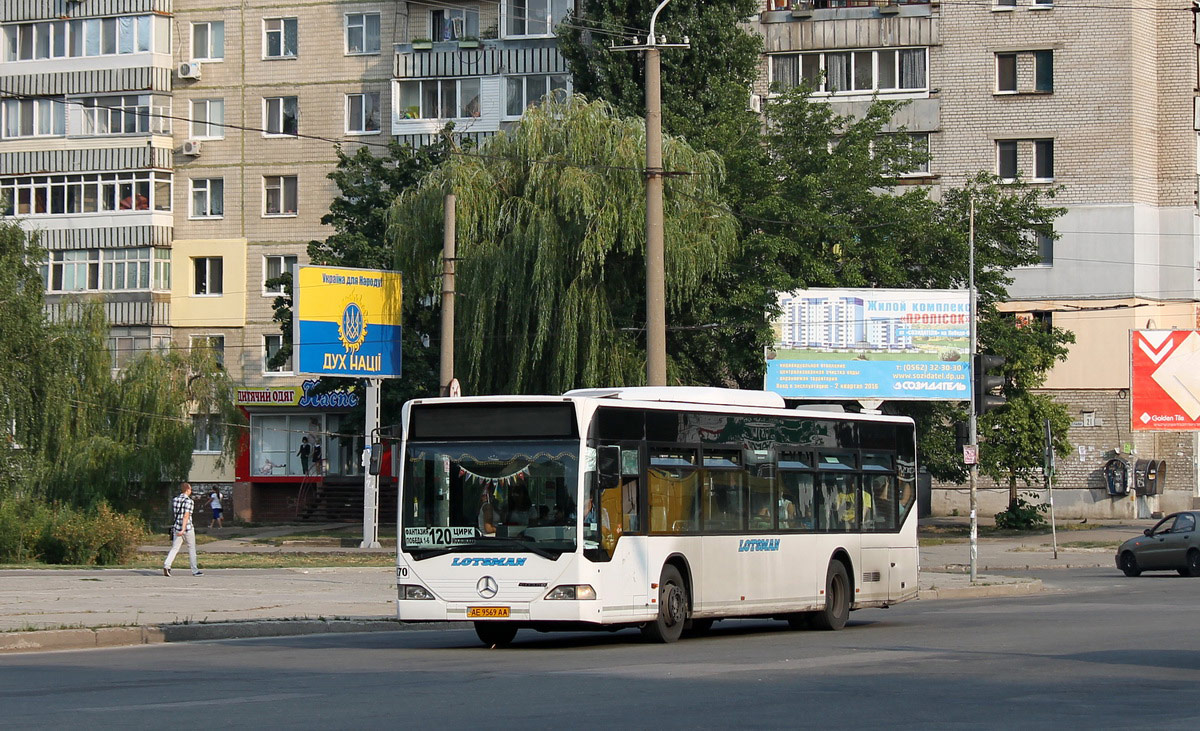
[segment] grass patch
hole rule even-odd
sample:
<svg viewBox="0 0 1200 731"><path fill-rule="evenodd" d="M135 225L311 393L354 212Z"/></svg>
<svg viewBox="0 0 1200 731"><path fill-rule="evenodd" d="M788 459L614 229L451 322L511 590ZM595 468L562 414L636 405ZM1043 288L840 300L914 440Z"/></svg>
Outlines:
<svg viewBox="0 0 1200 731"><path fill-rule="evenodd" d="M1069 548L1108 549L1115 549L1122 543L1118 541L1085 541L1072 541L1059 544L1060 547Z"/></svg>
<svg viewBox="0 0 1200 731"><path fill-rule="evenodd" d="M926 547L937 546L951 544L962 544L965 538L959 537L919 537L919 546Z"/></svg>

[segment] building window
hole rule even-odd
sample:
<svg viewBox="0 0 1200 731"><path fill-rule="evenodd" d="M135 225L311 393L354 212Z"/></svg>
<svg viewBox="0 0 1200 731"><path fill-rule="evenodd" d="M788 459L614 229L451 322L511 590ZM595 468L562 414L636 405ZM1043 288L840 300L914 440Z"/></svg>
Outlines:
<svg viewBox="0 0 1200 731"><path fill-rule="evenodd" d="M130 15L117 17L46 21L5 25L3 28L3 62L31 61L72 57L87 57L107 55L124 55L149 52L169 53L170 19L164 16Z"/></svg>
<svg viewBox="0 0 1200 731"><path fill-rule="evenodd" d="M929 148L929 133L906 133L886 135L900 145L918 154L923 159L918 163L906 169L888 169L886 172L897 177L919 177L929 175L929 162L928 158Z"/></svg>
<svg viewBox="0 0 1200 731"><path fill-rule="evenodd" d="M264 58L272 59L281 58L293 58L297 56L298 46L298 22L296 18L264 19Z"/></svg>
<svg viewBox="0 0 1200 731"><path fill-rule="evenodd" d="M1054 85L1053 78L1053 51L1049 50L996 54L997 82L997 93L1005 94L1022 93L1052 93Z"/></svg>
<svg viewBox="0 0 1200 731"><path fill-rule="evenodd" d="M564 74L511 76L506 78L506 104L505 113L508 118L519 117L529 107L537 103L550 94L556 99L562 99L569 93L570 85L568 76Z"/></svg>
<svg viewBox="0 0 1200 731"><path fill-rule="evenodd" d="M198 22L192 24L192 59L202 61L220 61L224 59L224 21L211 21L209 22Z"/></svg>
<svg viewBox="0 0 1200 731"><path fill-rule="evenodd" d="M191 184L192 205L191 212L191 218L223 218L223 178L205 178L203 179L192 179Z"/></svg>
<svg viewBox="0 0 1200 731"><path fill-rule="evenodd" d="M99 249L88 250L54 251L50 253L49 261L41 267L46 286L46 291L50 293L88 291L95 291L100 289L100 280Z"/></svg>
<svg viewBox="0 0 1200 731"><path fill-rule="evenodd" d="M221 257L198 257L193 259L194 271L194 287L193 294L199 296L220 296L223 292L223 261Z"/></svg>
<svg viewBox="0 0 1200 731"><path fill-rule="evenodd" d="M298 132L298 98L294 96L282 97L264 98L264 134L268 136L295 136Z"/></svg>
<svg viewBox="0 0 1200 731"><path fill-rule="evenodd" d="M290 355L284 362L274 366L269 365L272 360L282 347L282 335L277 334L273 335L264 335L263 364L263 373L290 374L292 371L292 364Z"/></svg>
<svg viewBox="0 0 1200 731"><path fill-rule="evenodd" d="M1038 250L1039 260L1039 264L1043 266L1052 266L1054 259L1054 238L1052 233L1040 231L1035 234L1036 243Z"/></svg>
<svg viewBox="0 0 1200 731"><path fill-rule="evenodd" d="M1096 412L1092 410L1082 411L1082 426L1090 428L1097 426L1096 416Z"/></svg>
<svg viewBox="0 0 1200 731"><path fill-rule="evenodd" d="M217 414L192 414L194 438L195 438L193 453L203 453L212 454L221 452L221 425Z"/></svg>
<svg viewBox="0 0 1200 731"><path fill-rule="evenodd" d="M5 99L0 107L3 118L0 128L5 139L13 138L45 136L64 136L66 132L66 118L64 101L57 99Z"/></svg>
<svg viewBox="0 0 1200 731"><path fill-rule="evenodd" d="M131 95L123 96L89 97L73 100L82 107L82 134L98 136L128 134L170 134L171 97L159 95Z"/></svg>
<svg viewBox="0 0 1200 731"><path fill-rule="evenodd" d="M998 166L998 174L1001 179L1008 181L1015 180L1018 173L1017 141L1013 140L1002 140L997 142Z"/></svg>
<svg viewBox="0 0 1200 731"><path fill-rule="evenodd" d="M288 216L297 214L297 176L264 176L264 216Z"/></svg>
<svg viewBox="0 0 1200 731"><path fill-rule="evenodd" d="M998 176L1006 181L1011 182L1023 173L1031 175L1033 182L1046 182L1054 179L1054 145L1052 139L1036 139L1034 140L997 140ZM1030 153L1032 151L1033 161L1032 169L1028 169L1028 164L1022 165L1020 161L1021 157Z"/></svg>
<svg viewBox="0 0 1200 731"><path fill-rule="evenodd" d="M189 337L189 343L190 349L194 352L202 350L209 352L218 365L224 368L224 352L225 340L224 335L194 335Z"/></svg>
<svg viewBox="0 0 1200 731"><path fill-rule="evenodd" d="M138 290L149 290L151 277L151 249L147 248L109 249L103 250L102 274L103 278L103 289L107 291Z"/></svg>
<svg viewBox="0 0 1200 731"><path fill-rule="evenodd" d="M224 104L222 99L200 99L191 101L191 137L198 139L224 139Z"/></svg>
<svg viewBox="0 0 1200 731"><path fill-rule="evenodd" d="M155 248L153 251L154 261L153 268L153 289L161 291L169 291L171 287L171 250L164 248Z"/></svg>
<svg viewBox="0 0 1200 731"><path fill-rule="evenodd" d="M380 13L365 13L363 14L346 14L346 54L375 54L380 52Z"/></svg>
<svg viewBox="0 0 1200 731"><path fill-rule="evenodd" d="M376 92L346 95L346 132L355 134L376 133L380 131L380 94Z"/></svg>
<svg viewBox="0 0 1200 731"><path fill-rule="evenodd" d="M472 7L435 9L430 11L430 30L432 40L446 41L479 37L479 12L477 7Z"/></svg>
<svg viewBox="0 0 1200 731"><path fill-rule="evenodd" d="M297 256L291 255L270 255L264 257L263 296L284 295L284 287L282 283L277 281L284 273L291 273L298 260Z"/></svg>
<svg viewBox="0 0 1200 731"><path fill-rule="evenodd" d="M402 81L398 83L399 90L401 117L408 119L478 118L480 114L480 80L476 78L465 78L461 79L436 79L417 81Z"/></svg>
<svg viewBox="0 0 1200 731"><path fill-rule="evenodd" d="M1011 8L1016 6L1016 0L995 0L995 6L1002 8Z"/></svg>
<svg viewBox="0 0 1200 731"><path fill-rule="evenodd" d="M817 52L796 54L771 54L770 59L770 77L773 88L782 91L805 84L817 94L828 94L913 93L927 90L927 48L909 48L866 51Z"/></svg>
<svg viewBox="0 0 1200 731"><path fill-rule="evenodd" d="M86 213L133 213L151 210L167 212L171 210L172 177L170 173L143 171L132 172L4 178L0 180L0 202L3 215L72 215Z"/></svg>
<svg viewBox="0 0 1200 731"><path fill-rule="evenodd" d="M502 25L505 37L538 36L552 35L556 26L564 19L570 10L572 4L571 0L502 0Z"/></svg>

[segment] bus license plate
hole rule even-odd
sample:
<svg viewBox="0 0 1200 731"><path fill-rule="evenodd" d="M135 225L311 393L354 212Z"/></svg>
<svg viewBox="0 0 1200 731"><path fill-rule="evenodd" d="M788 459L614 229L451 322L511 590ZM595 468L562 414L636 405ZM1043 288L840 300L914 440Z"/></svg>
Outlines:
<svg viewBox="0 0 1200 731"><path fill-rule="evenodd" d="M467 607L467 618L508 618L510 615L510 608L506 606L504 607Z"/></svg>

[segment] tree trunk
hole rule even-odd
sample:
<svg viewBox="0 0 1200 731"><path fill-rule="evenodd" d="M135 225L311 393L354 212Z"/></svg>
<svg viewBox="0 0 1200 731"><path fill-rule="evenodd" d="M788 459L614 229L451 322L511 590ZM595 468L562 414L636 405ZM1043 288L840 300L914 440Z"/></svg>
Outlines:
<svg viewBox="0 0 1200 731"><path fill-rule="evenodd" d="M1008 505L1010 511L1016 506L1018 497L1017 488L1017 482L1015 473L1010 472L1009 479L1009 501Z"/></svg>

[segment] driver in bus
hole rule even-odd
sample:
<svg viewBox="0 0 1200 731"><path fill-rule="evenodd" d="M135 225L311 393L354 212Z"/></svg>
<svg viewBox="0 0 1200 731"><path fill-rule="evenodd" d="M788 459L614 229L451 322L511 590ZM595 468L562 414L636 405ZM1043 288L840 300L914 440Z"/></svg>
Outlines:
<svg viewBox="0 0 1200 731"><path fill-rule="evenodd" d="M495 535L497 523L499 522L499 511L494 500L489 487L485 487L481 490L480 499L480 505L477 522L478 528L483 535Z"/></svg>

